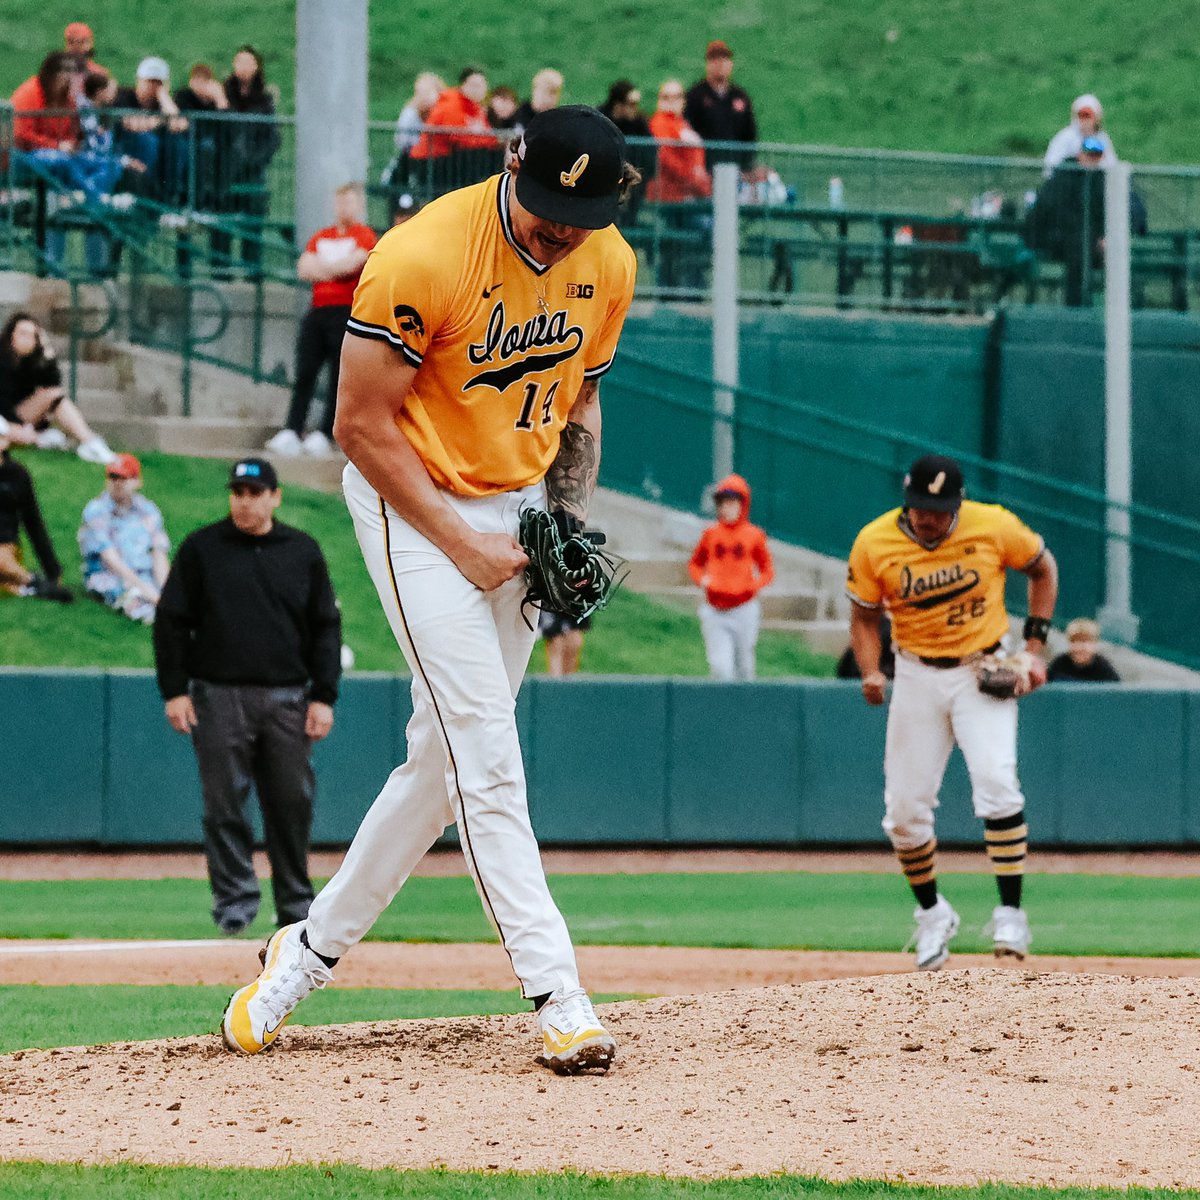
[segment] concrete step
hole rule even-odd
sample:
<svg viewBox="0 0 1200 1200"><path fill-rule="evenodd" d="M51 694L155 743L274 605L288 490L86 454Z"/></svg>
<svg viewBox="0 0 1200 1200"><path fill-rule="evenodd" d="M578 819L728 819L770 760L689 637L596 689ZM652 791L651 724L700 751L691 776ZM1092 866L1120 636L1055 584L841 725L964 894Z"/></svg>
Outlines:
<svg viewBox="0 0 1200 1200"><path fill-rule="evenodd" d="M76 402L90 424L102 420L118 420L135 417L166 416L156 396L113 388L83 388L77 393Z"/></svg>
<svg viewBox="0 0 1200 1200"><path fill-rule="evenodd" d="M100 417L90 423L116 448L132 448L151 449L169 453L211 457L234 458L246 451L247 446L260 446L276 431L272 425L257 425L243 420L211 418L206 419L127 414L120 416Z"/></svg>
<svg viewBox="0 0 1200 1200"><path fill-rule="evenodd" d="M769 589L760 594L764 621L812 621L819 618L821 605L818 597L808 594L776 593ZM694 611L699 601L701 592L694 585L641 587L631 583L632 589L679 610Z"/></svg>
<svg viewBox="0 0 1200 1200"><path fill-rule="evenodd" d="M339 452L322 455L311 455L283 456L266 451L259 447L247 447L235 453L222 453L196 452L196 457L217 458L231 462L243 457L260 457L270 461L275 468L282 485L295 485L331 493L341 493L342 475L347 459Z"/></svg>

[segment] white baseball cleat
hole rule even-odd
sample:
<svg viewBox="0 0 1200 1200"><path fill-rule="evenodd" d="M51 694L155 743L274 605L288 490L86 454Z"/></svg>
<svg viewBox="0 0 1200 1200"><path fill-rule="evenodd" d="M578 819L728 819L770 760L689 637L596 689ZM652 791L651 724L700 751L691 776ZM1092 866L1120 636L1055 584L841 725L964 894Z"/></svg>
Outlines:
<svg viewBox="0 0 1200 1200"><path fill-rule="evenodd" d="M332 453L334 449L333 443L325 434L318 430L313 430L303 438L301 445L304 454L315 456L322 456Z"/></svg>
<svg viewBox="0 0 1200 1200"><path fill-rule="evenodd" d="M598 1020L588 995L582 988L555 991L537 1013L538 1023L543 1037L544 1053L539 1062L560 1074L573 1074L592 1069L606 1071L616 1056L616 1042Z"/></svg>
<svg viewBox="0 0 1200 1200"><path fill-rule="evenodd" d="M1024 959L1032 939L1027 916L1022 909L1009 906L997 906L993 911L992 919L983 932L992 936L994 953L997 958L1010 956L1020 960Z"/></svg>
<svg viewBox="0 0 1200 1200"><path fill-rule="evenodd" d="M222 1020L222 1037L227 1048L236 1053L257 1054L272 1043L301 1000L314 990L324 988L332 979L332 972L315 953L300 942L302 922L282 927L272 936L260 954L264 969L254 982L240 989L231 998Z"/></svg>
<svg viewBox="0 0 1200 1200"><path fill-rule="evenodd" d="M949 943L959 929L960 917L946 899L939 894L935 906L929 909L917 908L914 913L916 927L906 949L915 943L917 971L938 970L949 958Z"/></svg>

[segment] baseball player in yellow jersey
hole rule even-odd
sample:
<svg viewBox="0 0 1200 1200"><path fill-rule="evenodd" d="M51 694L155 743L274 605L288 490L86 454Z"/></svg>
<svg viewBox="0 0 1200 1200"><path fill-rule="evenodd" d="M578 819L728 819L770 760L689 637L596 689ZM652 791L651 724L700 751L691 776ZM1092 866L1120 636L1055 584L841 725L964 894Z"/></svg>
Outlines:
<svg viewBox="0 0 1200 1200"><path fill-rule="evenodd" d="M636 257L613 225L620 201L639 177L624 159L624 138L613 124L589 107L552 108L531 121L506 173L442 197L384 235L368 259L358 286L342 354L336 437L349 458L343 486L364 558L413 678L407 761L392 773L361 826L341 868L315 901L306 922L281 929L267 944L261 977L233 996L222 1029L229 1049L254 1054L271 1042L302 997L332 979L331 967L366 933L446 825L457 823L464 857L525 995L536 1007L545 1063L560 1072L609 1067L616 1049L581 986L570 936L548 889L529 820L514 701L537 635L522 616L524 553L515 537L522 508L535 505L584 521L598 473L600 445L599 379L610 367L634 288Z"/></svg>
<svg viewBox="0 0 1200 1200"><path fill-rule="evenodd" d="M1026 691L1045 683L1044 649L1057 596L1057 566L1041 538L1004 507L963 500L963 474L954 459L930 454L915 461L904 482L904 506L881 515L860 531L851 550L847 587L851 602L851 643L861 674L864 699L873 706L884 703L887 680L880 670L879 609L887 609L897 652L885 751L885 828L916 898L916 963L918 970L937 970L946 960L960 918L936 887L934 813L945 768L954 742L962 749L971 779L975 814L984 820L985 841L1000 893L990 926L996 954L1023 958L1031 941L1027 918L1020 906L1027 828L1016 762L1017 702L981 693L976 675L977 660L996 651L1009 633L1004 603L1005 570L1017 569L1029 577L1025 648L1033 656Z"/></svg>

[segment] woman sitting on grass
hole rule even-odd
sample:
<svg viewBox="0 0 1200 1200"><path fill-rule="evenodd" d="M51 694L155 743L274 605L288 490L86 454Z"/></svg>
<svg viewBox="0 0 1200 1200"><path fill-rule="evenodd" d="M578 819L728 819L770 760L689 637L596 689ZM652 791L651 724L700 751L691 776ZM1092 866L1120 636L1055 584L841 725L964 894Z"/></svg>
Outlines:
<svg viewBox="0 0 1200 1200"><path fill-rule="evenodd" d="M0 434L16 445L36 445L44 449L66 448L68 436L77 440L77 455L85 461L103 465L112 461L115 455L104 440L91 429L75 404L66 396L58 363L45 331L31 315L16 311L0 329ZM59 429L49 427L52 419Z"/></svg>

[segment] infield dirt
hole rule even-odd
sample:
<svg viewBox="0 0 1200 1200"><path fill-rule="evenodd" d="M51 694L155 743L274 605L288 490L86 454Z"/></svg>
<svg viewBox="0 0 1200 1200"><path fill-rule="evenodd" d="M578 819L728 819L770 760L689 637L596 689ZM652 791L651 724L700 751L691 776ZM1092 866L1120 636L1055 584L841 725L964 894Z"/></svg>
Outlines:
<svg viewBox="0 0 1200 1200"><path fill-rule="evenodd" d="M343 1161L369 1166L640 1172L706 1177L785 1171L838 1179L865 1176L951 1184L992 1180L1045 1184L1196 1186L1200 1180L1195 1114L1200 1095L1200 985L1193 981L973 968L926 976L904 974L756 988L600 1006L621 1047L609 1075L560 1079L535 1065L533 1021L529 1015L288 1029L274 1050L251 1060L226 1054L215 1037L12 1054L0 1060L0 1124L5 1158L271 1166L295 1162Z"/></svg>

